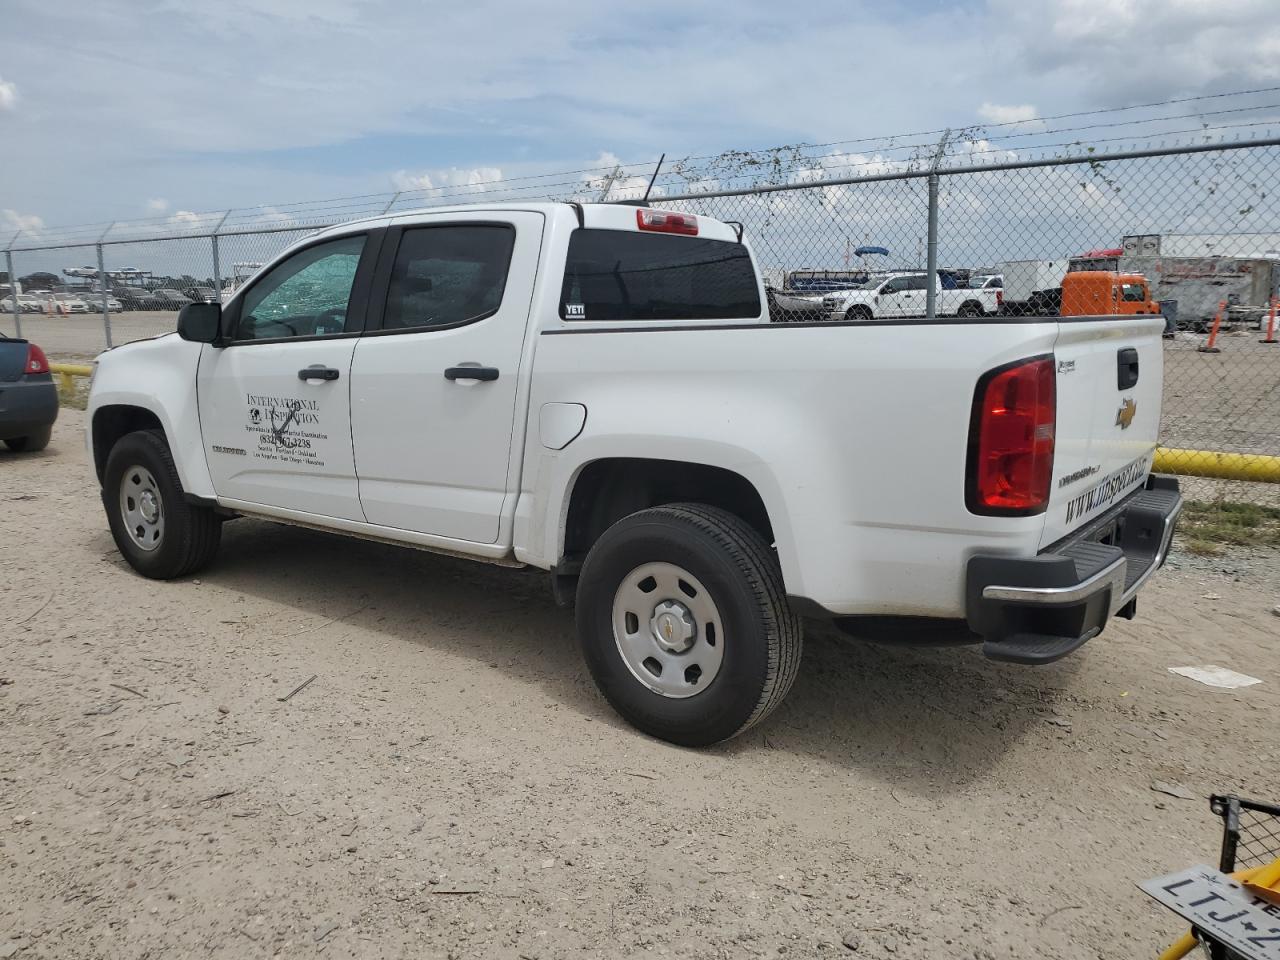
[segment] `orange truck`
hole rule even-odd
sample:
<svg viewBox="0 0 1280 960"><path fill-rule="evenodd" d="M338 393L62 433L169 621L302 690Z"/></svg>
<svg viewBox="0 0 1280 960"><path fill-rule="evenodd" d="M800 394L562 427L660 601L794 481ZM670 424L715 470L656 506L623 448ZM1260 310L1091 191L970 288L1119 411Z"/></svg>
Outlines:
<svg viewBox="0 0 1280 960"><path fill-rule="evenodd" d="M1026 260L1005 262L1000 268L1003 295L1000 312L1007 315L1040 316L1148 315L1161 313L1159 304L1152 299L1149 283L1142 274L1109 270L1078 269L1081 258L1063 258L1055 260Z"/></svg>
<svg viewBox="0 0 1280 960"><path fill-rule="evenodd" d="M1161 309L1158 303L1152 300L1147 280L1142 275L1109 271L1071 271L1063 276L1061 288L1060 316L1131 315L1146 315L1159 314Z"/></svg>

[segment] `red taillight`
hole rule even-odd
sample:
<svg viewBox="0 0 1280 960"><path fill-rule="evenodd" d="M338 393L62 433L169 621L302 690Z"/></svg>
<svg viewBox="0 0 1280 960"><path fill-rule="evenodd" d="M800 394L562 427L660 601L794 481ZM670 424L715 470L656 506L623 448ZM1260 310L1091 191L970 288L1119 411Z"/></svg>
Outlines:
<svg viewBox="0 0 1280 960"><path fill-rule="evenodd" d="M971 428L966 504L972 513L987 514L1029 515L1043 512L1048 504L1055 446L1056 400L1055 365L1051 355L992 370L981 379L976 393Z"/></svg>
<svg viewBox="0 0 1280 960"><path fill-rule="evenodd" d="M698 236L698 224L696 215L683 214L651 209L637 209L636 214L637 225L640 230L656 232L671 233L692 236Z"/></svg>
<svg viewBox="0 0 1280 960"><path fill-rule="evenodd" d="M51 372L46 355L39 346L29 343L26 364L24 370L24 374L47 374Z"/></svg>
<svg viewBox="0 0 1280 960"><path fill-rule="evenodd" d="M997 306L1003 305L1003 293L1002 289L996 289L996 302Z"/></svg>

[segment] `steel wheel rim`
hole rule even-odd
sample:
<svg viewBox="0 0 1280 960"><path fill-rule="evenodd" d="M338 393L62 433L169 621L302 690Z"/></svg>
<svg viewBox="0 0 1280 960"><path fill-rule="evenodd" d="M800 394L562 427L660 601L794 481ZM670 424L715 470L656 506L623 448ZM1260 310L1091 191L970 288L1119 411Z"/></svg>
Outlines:
<svg viewBox="0 0 1280 960"><path fill-rule="evenodd" d="M615 594L612 609L612 623L615 642L620 655L631 674L646 688L664 697L682 699L698 695L712 684L723 663L725 636L722 618L710 593L698 579L678 565L662 562L641 564L624 577Z"/></svg>
<svg viewBox="0 0 1280 960"><path fill-rule="evenodd" d="M149 552L158 549L163 541L165 523L161 495L154 477L146 467L134 466L124 472L120 483L119 500L120 513L125 529L131 540L139 549Z"/></svg>

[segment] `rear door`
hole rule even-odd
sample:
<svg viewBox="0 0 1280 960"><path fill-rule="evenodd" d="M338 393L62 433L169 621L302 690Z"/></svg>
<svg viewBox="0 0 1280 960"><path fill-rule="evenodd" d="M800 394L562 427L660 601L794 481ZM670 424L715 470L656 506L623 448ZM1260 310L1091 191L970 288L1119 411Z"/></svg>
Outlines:
<svg viewBox="0 0 1280 960"><path fill-rule="evenodd" d="M1149 474L1159 429L1163 381L1162 318L1085 319L1061 322L1054 354L1056 362L1057 414L1054 470L1042 546L1053 543L1096 517L1141 485Z"/></svg>
<svg viewBox="0 0 1280 960"><path fill-rule="evenodd" d="M361 505L368 522L429 535L484 544L497 542L504 500L512 486L510 465L520 368L545 219L539 212L485 212L481 214L443 214L388 231L375 283L375 319L356 347L351 370L351 426Z"/></svg>
<svg viewBox="0 0 1280 960"><path fill-rule="evenodd" d="M928 278L922 275L908 278L904 291L899 297L901 302L899 315L906 317L922 317L926 315Z"/></svg>

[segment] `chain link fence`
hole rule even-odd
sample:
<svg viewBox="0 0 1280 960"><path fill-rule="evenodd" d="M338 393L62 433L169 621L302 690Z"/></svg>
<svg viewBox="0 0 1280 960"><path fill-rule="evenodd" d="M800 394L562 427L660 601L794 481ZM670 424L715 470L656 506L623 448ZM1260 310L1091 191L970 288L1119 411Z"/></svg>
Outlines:
<svg viewBox="0 0 1280 960"><path fill-rule="evenodd" d="M177 310L186 300L225 296L288 245L318 228L352 219L448 203L529 199L626 200L645 195L660 205L741 223L756 252L768 289L771 317L778 322L874 321L907 317L954 317L959 322L1019 315L1157 313L1165 318L1165 397L1162 422L1163 468L1193 474L1211 468L1239 479L1192 487L1198 494L1280 506L1280 484L1260 483L1280 476L1280 326L1274 311L1280 288L1280 139L1124 151L1069 145L1065 154L1032 161L972 137L956 145L947 133L935 144L915 144L906 158L782 148L765 158L734 153L642 171L620 167L596 175L478 182L448 192L437 188L208 214L179 213L166 219L1 237L9 274L23 282L24 295L6 291L0 328L20 331L59 359L86 359L108 347L174 330Z"/></svg>

